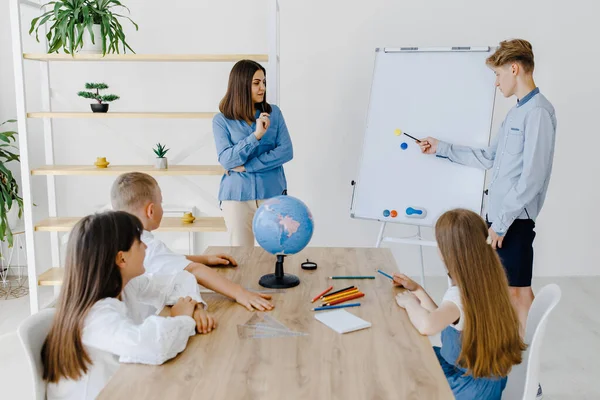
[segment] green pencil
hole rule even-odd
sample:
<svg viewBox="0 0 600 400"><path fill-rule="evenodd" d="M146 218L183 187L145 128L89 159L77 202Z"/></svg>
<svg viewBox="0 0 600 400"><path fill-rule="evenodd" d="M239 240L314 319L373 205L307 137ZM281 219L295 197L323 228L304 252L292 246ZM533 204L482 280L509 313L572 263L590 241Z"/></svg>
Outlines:
<svg viewBox="0 0 600 400"><path fill-rule="evenodd" d="M375 276L330 276L329 279L375 279Z"/></svg>

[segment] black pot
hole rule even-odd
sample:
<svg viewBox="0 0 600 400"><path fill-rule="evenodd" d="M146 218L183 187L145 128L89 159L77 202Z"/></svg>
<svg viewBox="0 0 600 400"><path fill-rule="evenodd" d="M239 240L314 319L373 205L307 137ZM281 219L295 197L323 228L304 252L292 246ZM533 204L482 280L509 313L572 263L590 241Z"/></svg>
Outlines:
<svg viewBox="0 0 600 400"><path fill-rule="evenodd" d="M94 113L104 113L108 112L109 106L109 104L90 104L91 108Z"/></svg>

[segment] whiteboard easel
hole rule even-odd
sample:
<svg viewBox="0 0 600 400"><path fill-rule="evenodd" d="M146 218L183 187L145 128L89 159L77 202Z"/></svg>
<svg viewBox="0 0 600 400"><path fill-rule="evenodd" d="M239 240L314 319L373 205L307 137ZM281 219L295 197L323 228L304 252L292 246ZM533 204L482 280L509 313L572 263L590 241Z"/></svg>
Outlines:
<svg viewBox="0 0 600 400"><path fill-rule="evenodd" d="M382 223L376 242L376 248L385 242L418 245L420 250L421 282L424 287L424 269L423 246L437 247L435 241L423 240L421 226L433 227L439 215L452 208L465 208L482 213L485 172L421 154L417 144L406 136L397 134L399 129L417 137L433 136L445 141L476 147L484 147L489 145L495 96L494 76L484 62L494 49L489 47L464 47L434 48L402 47L377 49L365 137L358 180L353 183L351 218L376 220ZM400 238L385 236L387 223L417 225L417 235ZM424 211L421 216L410 215L415 209ZM427 186L423 185L422 176L427 176Z"/></svg>

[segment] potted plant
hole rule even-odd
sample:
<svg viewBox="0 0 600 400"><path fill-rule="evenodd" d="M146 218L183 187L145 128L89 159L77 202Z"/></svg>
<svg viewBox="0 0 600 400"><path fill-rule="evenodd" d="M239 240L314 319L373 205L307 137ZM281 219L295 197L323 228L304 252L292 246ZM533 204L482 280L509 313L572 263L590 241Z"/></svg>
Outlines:
<svg viewBox="0 0 600 400"><path fill-rule="evenodd" d="M7 168L6 164L12 161L20 161L19 155L14 151L18 149L13 144L16 140L15 135L17 135L17 131L5 131L0 133L0 189L1 193L0 200L0 240L8 242L10 248L13 244L13 236L12 231L18 219L22 217L23 207L23 201L19 194L19 186L11 171ZM15 123L15 120L8 120L0 125L1 126L10 123Z"/></svg>
<svg viewBox="0 0 600 400"><path fill-rule="evenodd" d="M106 95L101 95L99 91L104 90L110 87L104 83L86 83L85 87L89 90L95 90L95 92L82 91L78 92L78 96L89 99L97 100L97 103L92 103L91 108L94 113L106 113L109 108L109 104L105 104L119 99L120 97L116 95L112 94Z"/></svg>
<svg viewBox="0 0 600 400"><path fill-rule="evenodd" d="M168 167L168 162L166 157L165 156L169 149L166 149L165 146L158 143L154 149L153 150L157 157L156 159L155 166L158 169L167 169Z"/></svg>
<svg viewBox="0 0 600 400"><path fill-rule="evenodd" d="M138 31L138 25L128 17L118 13L120 7L130 11L118 0L56 0L45 4L41 8L48 6L52 8L32 20L29 35L35 31L36 40L39 42L38 28L46 23L51 24L47 31L46 37L48 41L48 53L58 52L62 48L65 53L73 55L79 51L90 53L100 53L104 55L108 53L120 53L121 48L124 53L128 50L135 53L127 42L120 20L121 18L128 19Z"/></svg>

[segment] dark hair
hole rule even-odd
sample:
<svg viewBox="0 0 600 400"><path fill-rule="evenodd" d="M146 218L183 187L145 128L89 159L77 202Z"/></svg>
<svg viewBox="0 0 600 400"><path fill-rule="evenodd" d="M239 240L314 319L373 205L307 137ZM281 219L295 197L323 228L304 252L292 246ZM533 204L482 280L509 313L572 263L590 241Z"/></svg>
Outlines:
<svg viewBox="0 0 600 400"><path fill-rule="evenodd" d="M264 98L262 102L254 104L252 100L252 83L254 74L260 69L266 74L265 68L257 62L250 60L241 60L235 64L230 73L227 91L224 97L219 104L219 110L227 119L255 121L255 110L258 109L262 112L271 113L271 107L266 101L266 89Z"/></svg>
<svg viewBox="0 0 600 400"><path fill-rule="evenodd" d="M85 217L76 224L70 235L67 247L65 270L65 277L51 329L42 349L43 375L44 380L55 383L64 378L76 380L86 373L91 360L82 343L83 323L88 312L95 303L105 298L117 297L121 293L123 284L121 274L115 262L118 252L130 250L135 241L139 241L143 230L142 224L138 218L128 213L120 211L110 211Z"/></svg>

